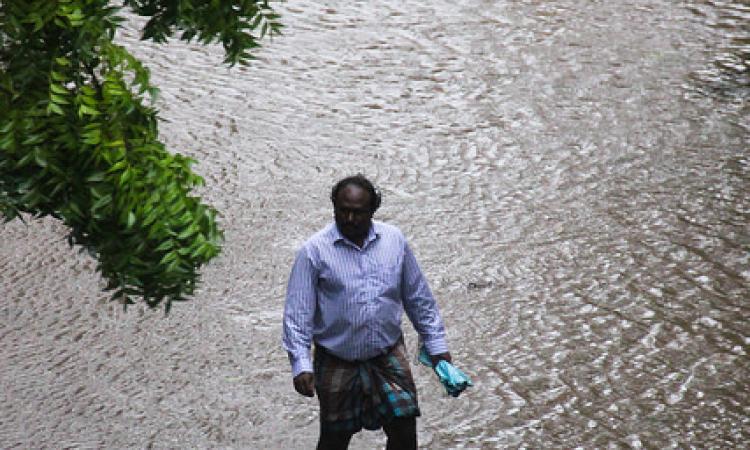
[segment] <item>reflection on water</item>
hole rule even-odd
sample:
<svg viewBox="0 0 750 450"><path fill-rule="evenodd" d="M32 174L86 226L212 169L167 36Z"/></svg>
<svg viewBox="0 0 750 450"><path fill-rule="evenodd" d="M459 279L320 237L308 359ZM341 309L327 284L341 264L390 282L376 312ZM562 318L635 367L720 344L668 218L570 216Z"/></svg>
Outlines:
<svg viewBox="0 0 750 450"><path fill-rule="evenodd" d="M195 301L175 309L168 318L136 308L125 314L105 303L91 260L67 250L62 227L51 221L1 225L0 280L5 296L0 324L3 401L0 440L4 447L133 447L310 448L317 434L317 405L292 392L288 363L279 343L282 300L293 249L332 217L326 194L336 177L361 170L373 177L385 192L380 218L397 224L407 233L441 303L457 364L472 376L476 387L457 400L443 396L429 371L415 369L424 416L420 421L420 439L426 448L585 447L738 448L750 440L750 327L750 227L750 112L748 108L748 7L744 1L660 1L582 2L439 0L435 2L319 2L284 5L286 35L270 43L252 68L225 69L219 49L173 43L161 48L140 43L131 28L119 38L149 63L162 90L162 132L169 146L197 158L208 183L202 194L222 211L227 240L223 255L205 271L205 284ZM364 433L355 437L351 448L370 449L383 445L382 434Z"/></svg>
<svg viewBox="0 0 750 450"><path fill-rule="evenodd" d="M707 27L713 37L712 41L719 45L715 48L709 50L713 53L713 66L696 72L698 79L716 91L732 96L745 101L750 97L750 5L745 1L714 1L692 2L688 9L696 15L697 21Z"/></svg>

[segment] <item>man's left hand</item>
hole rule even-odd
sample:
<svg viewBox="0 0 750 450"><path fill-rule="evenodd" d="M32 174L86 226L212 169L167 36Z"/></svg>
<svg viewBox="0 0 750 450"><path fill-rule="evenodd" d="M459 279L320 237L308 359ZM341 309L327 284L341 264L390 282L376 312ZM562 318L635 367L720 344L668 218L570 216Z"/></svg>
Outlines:
<svg viewBox="0 0 750 450"><path fill-rule="evenodd" d="M452 362L452 358L450 352L446 352L441 354L435 355L430 355L431 362L433 368L438 364L440 360L445 360L450 363Z"/></svg>

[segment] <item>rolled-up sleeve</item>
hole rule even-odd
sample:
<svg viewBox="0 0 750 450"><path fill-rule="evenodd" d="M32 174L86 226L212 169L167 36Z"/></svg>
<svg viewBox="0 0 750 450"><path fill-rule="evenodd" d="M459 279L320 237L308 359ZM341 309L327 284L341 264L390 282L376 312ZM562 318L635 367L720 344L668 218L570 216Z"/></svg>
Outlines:
<svg viewBox="0 0 750 450"><path fill-rule="evenodd" d="M435 300L414 255L407 243L404 243L404 252L402 276L402 297L404 309L411 322L425 344L427 351L431 356L447 352L448 350L444 326Z"/></svg>
<svg viewBox="0 0 750 450"><path fill-rule="evenodd" d="M292 373L294 377L303 372L312 372L312 364L310 356L310 351L312 338L313 320L317 301L316 290L317 271L309 258L307 250L304 246L297 253L288 282L283 323L283 344L288 354L292 368Z"/></svg>

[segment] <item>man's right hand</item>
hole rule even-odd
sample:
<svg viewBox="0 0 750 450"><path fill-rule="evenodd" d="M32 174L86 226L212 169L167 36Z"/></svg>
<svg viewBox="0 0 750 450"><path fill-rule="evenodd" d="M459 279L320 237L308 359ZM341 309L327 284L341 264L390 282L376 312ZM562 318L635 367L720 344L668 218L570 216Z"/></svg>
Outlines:
<svg viewBox="0 0 750 450"><path fill-rule="evenodd" d="M308 372L303 372L293 378L294 389L300 394L304 396L310 397L314 397L314 378L312 373Z"/></svg>

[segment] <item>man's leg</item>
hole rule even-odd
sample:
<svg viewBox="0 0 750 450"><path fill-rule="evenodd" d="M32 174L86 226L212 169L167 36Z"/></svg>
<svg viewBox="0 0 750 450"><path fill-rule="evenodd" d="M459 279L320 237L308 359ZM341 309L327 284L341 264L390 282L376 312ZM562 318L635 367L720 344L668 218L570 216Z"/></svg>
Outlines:
<svg viewBox="0 0 750 450"><path fill-rule="evenodd" d="M353 435L352 433L344 432L339 432L323 431L322 428L317 448L317 450L346 450Z"/></svg>
<svg viewBox="0 0 750 450"><path fill-rule="evenodd" d="M387 436L387 443L386 450L417 450L417 443L416 420L415 416L406 418L394 418L389 423L384 425L383 428Z"/></svg>

